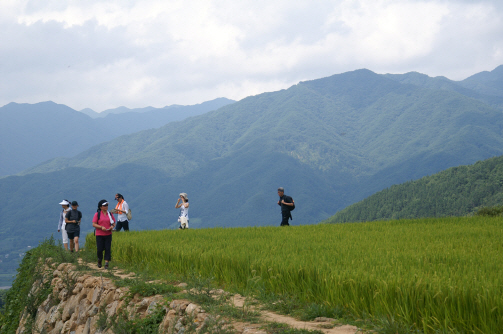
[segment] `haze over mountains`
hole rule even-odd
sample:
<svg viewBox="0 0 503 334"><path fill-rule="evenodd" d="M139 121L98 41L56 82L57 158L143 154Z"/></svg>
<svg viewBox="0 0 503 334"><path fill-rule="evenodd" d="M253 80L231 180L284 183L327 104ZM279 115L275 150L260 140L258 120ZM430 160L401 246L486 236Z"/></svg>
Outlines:
<svg viewBox="0 0 503 334"><path fill-rule="evenodd" d="M498 94L489 83L503 77L500 67L486 75L470 77L469 83L477 90L468 87L466 81L458 82L411 73L402 75L380 75L367 70L359 70L316 80L302 82L285 90L253 96L204 114L160 127L123 136L91 148L68 159L54 159L24 172L23 176L0 178L0 239L11 242L32 244L55 231L59 209L58 202L65 198L78 200L84 215L83 231L91 231L90 220L98 201L103 198L111 200L116 192L121 192L134 210L133 229L176 228L177 210L173 209L179 192L188 192L190 201L190 226L197 227L263 225L277 225L280 220L276 191L277 186L284 186L296 203L292 225L316 223L331 216L337 211L391 185L432 174L453 166L463 165L503 154L503 114ZM22 210L25 218L20 221L18 212L8 209L21 201L31 204Z"/></svg>
<svg viewBox="0 0 503 334"><path fill-rule="evenodd" d="M11 103L0 108L0 172L0 176L15 174L55 157L70 157L102 142L124 135L147 129L156 128L172 121L178 121L188 117L199 115L236 101L220 98L192 106L180 106L176 105L163 108L155 108L151 107L135 109L122 108L106 111L101 118L94 119L64 105L57 104L53 102L43 102L35 104L23 104Z"/></svg>

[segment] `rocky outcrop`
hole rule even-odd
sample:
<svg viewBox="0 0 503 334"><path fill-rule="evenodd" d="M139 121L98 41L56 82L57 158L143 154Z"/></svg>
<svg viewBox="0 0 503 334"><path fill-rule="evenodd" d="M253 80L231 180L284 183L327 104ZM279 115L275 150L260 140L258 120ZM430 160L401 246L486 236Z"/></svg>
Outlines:
<svg viewBox="0 0 503 334"><path fill-rule="evenodd" d="M112 333L112 329L107 329L107 322L120 314L124 315L130 319L142 319L151 315L155 312L161 311L166 314L159 326L159 333L184 333L187 326L198 332L206 326L217 320L206 313L202 308L188 300L183 299L167 302L163 296L157 295L148 297L130 296L128 287L117 288L110 279L77 272L72 264L62 263L43 279L50 279L52 274L52 292L38 308L35 320L31 326L31 333L48 333L52 334L61 333L83 334L100 333ZM28 334L27 328L28 314L23 314L16 334ZM36 291L41 282L36 282L31 292Z"/></svg>
<svg viewBox="0 0 503 334"><path fill-rule="evenodd" d="M168 300L162 295L142 297L138 294L132 296L129 287L116 287L111 279L102 277L103 271L95 271L93 275L77 271L75 266L69 263L52 264L49 258L43 264L47 270L43 278L35 282L29 295L45 298L38 308L27 306L20 320L16 334L40 333L49 334L90 334L95 333L110 334L115 330L119 333L131 333L130 326L146 321L160 333L175 334L231 333L254 334L266 334L264 322L279 322L298 329L313 330L327 334L353 334L359 331L357 327L348 325L334 327L335 319L327 318L318 318L313 322L299 321L293 318L268 311L260 311L261 323L242 322L207 313L203 308L187 299ZM235 293L230 299L231 303L239 309L244 310L245 298ZM210 295L217 299L227 292L219 289L209 291ZM191 289L180 292L192 295L198 292ZM143 328L135 328L134 332L141 333ZM46 297L48 283L50 283L50 293ZM187 288L186 283L180 283L178 287Z"/></svg>

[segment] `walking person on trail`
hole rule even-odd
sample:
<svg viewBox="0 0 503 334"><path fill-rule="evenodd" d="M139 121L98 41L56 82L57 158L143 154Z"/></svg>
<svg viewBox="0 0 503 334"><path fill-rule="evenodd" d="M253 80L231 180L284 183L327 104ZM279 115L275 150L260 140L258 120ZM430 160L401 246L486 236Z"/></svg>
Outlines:
<svg viewBox="0 0 503 334"><path fill-rule="evenodd" d="M62 207L63 209L61 213L60 214L58 226L58 232L62 232L62 240L65 250L68 250L68 236L65 226L66 228L66 223L65 218L68 211L70 211L70 202L66 199L59 203Z"/></svg>
<svg viewBox="0 0 503 334"><path fill-rule="evenodd" d="M189 228L189 218L188 214L189 208L189 203L188 197L186 193L180 193L177 202L175 206L176 209L180 208L180 214L178 220L180 222L180 226L179 229L184 229Z"/></svg>
<svg viewBox="0 0 503 334"><path fill-rule="evenodd" d="M92 222L93 222L93 226L96 230L95 232L97 249L97 253L98 263L97 261L98 268L102 268L103 250L105 253L104 257L105 261L105 269L108 269L109 263L111 260L112 231L115 226L115 217L108 211L108 207L109 203L104 199L99 202L97 211L94 216Z"/></svg>
<svg viewBox="0 0 503 334"><path fill-rule="evenodd" d="M284 194L284 188L279 186L278 191L279 199L278 203L281 207L282 220L280 226L290 226L289 221L289 219L293 220L291 213L291 211L295 209L295 204L292 198L293 197L288 196Z"/></svg>
<svg viewBox="0 0 503 334"><path fill-rule="evenodd" d="M115 196L115 200L118 201L118 202L115 208L112 212L117 214L117 224L115 230L116 231L120 231L123 227L125 231L129 231L129 222L127 216L128 211L129 213L129 207L123 196L119 193L118 192Z"/></svg>
<svg viewBox="0 0 503 334"><path fill-rule="evenodd" d="M73 252L73 251L78 252L79 250L80 225L82 217L82 213L77 209L79 205L77 201L74 201L71 203L72 209L66 213L65 218L66 226L65 226L68 237L70 241L70 251Z"/></svg>

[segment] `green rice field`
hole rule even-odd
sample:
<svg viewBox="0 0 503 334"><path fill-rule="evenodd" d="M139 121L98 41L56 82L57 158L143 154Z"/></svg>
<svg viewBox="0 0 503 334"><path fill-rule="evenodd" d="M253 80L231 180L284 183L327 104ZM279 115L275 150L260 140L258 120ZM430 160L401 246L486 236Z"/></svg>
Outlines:
<svg viewBox="0 0 503 334"><path fill-rule="evenodd" d="M503 218L474 217L386 221L365 223L328 224L288 227L213 228L209 229L148 231L113 234L112 261L137 265L159 275L175 272L181 275L196 271L204 276L212 276L227 288L242 291L261 289L281 295L294 295L306 302L343 307L355 316L377 317L390 316L425 333L449 332L460 333L503 333ZM94 235L87 235L86 247L95 247Z"/></svg>

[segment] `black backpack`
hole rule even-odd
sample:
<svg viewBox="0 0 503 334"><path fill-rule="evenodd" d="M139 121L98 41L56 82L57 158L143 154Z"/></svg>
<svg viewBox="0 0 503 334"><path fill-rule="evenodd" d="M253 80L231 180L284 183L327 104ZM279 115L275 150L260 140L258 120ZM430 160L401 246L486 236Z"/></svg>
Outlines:
<svg viewBox="0 0 503 334"><path fill-rule="evenodd" d="M288 211L293 211L295 208L295 204L292 198L293 197L287 196L285 194L285 202L289 203L293 203L293 206L288 206L286 207L290 210ZM288 198L289 202L287 200Z"/></svg>

